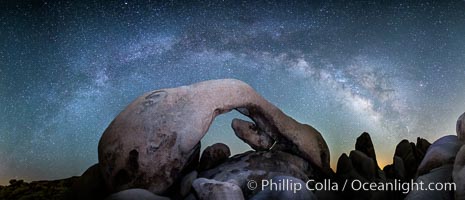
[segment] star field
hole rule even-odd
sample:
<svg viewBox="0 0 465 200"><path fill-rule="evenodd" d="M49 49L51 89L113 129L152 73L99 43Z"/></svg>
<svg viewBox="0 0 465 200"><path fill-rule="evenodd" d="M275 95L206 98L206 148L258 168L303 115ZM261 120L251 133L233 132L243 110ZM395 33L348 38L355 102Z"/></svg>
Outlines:
<svg viewBox="0 0 465 200"><path fill-rule="evenodd" d="M114 117L129 103L144 92L156 89L181 86L209 79L234 78L247 82L269 101L300 122L310 124L320 131L330 147L332 166L340 155L354 148L356 137L365 131L371 134L380 166L391 163L394 147L403 138L415 141L417 137L423 137L431 142L444 135L455 134L455 121L465 110L465 1L423 1L418 3L411 1L314 2L308 3L280 3L265 1L176 2L140 1L91 1L87 2L30 0L1 3L0 15L0 184L6 184L9 179L16 178L29 180L56 179L80 174L88 167L97 162L97 144L102 133ZM217 117L202 143L203 148L218 141L228 144L234 154L248 150L248 146L236 138L230 126L231 119L240 115L235 111Z"/></svg>

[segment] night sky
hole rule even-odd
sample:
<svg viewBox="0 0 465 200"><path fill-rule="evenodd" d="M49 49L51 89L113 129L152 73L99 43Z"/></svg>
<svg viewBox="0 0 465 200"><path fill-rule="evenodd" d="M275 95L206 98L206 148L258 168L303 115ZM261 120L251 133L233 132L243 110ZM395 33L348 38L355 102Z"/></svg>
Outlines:
<svg viewBox="0 0 465 200"><path fill-rule="evenodd" d="M247 82L268 100L298 121L312 125L322 133L331 151L331 161L334 166L340 154L354 149L356 137L365 131L371 133L380 166L391 163L396 144L402 139L416 140L419 135L431 142L444 135L454 134L457 117L465 111L465 1L410 1L310 2L304 3L242 2L236 1L188 3L165 2L103 1L17 1L0 3L0 184L7 184L8 180L14 178L29 180L58 179L80 174L91 165L97 162L97 144L102 133L115 116L129 103L144 92L160 88L175 87L210 79L235 78ZM203 147L218 142L228 143L234 154L251 149L235 136L230 126L231 119L240 115L234 111L217 117L202 143Z"/></svg>

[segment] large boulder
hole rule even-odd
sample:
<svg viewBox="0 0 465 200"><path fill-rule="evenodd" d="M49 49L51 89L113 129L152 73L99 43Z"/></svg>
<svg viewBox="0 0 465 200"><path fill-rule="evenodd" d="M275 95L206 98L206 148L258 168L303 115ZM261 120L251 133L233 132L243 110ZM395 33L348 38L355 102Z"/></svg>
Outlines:
<svg viewBox="0 0 465 200"><path fill-rule="evenodd" d="M410 142L407 140L402 140L396 147L394 156L397 156L402 159L405 169L405 178L408 179L414 178L419 164L421 160L418 159L415 152L416 152L415 144Z"/></svg>
<svg viewBox="0 0 465 200"><path fill-rule="evenodd" d="M456 185L455 198L457 200L465 200L465 145L462 145L462 146L456 156L455 162L454 163L452 177L453 175L453 180Z"/></svg>
<svg viewBox="0 0 465 200"><path fill-rule="evenodd" d="M133 101L115 118L104 132L99 142L98 151L99 162L107 187L112 191L119 191L130 188L144 188L157 194L163 194L174 182L179 180L186 168L197 154L200 148L200 141L207 131L214 118L218 115L235 109L247 116L255 123L258 132L267 134L276 141L276 145L279 149L299 156L310 162L322 171L330 173L329 160L329 150L326 143L320 133L311 126L297 122L262 97L244 82L232 79L222 79L202 82L187 86L152 91L144 94Z"/></svg>
<svg viewBox="0 0 465 200"><path fill-rule="evenodd" d="M269 180L277 176L291 176L304 181L308 181L311 178L316 179L312 173L315 171L307 161L297 156L284 152L272 150L267 152L261 151L262 152L250 151L236 155L230 158L224 163L212 169L200 173L199 177L225 182L229 182L233 181L241 188L243 193L246 198L250 198L258 192L257 190L252 190L247 187L247 183L252 180L257 182L257 188L261 188L261 180Z"/></svg>
<svg viewBox="0 0 465 200"><path fill-rule="evenodd" d="M405 199L406 200L452 200L454 196L450 194L453 193L453 188L451 184L450 184L452 180L451 176L452 166L448 164L434 169L428 173L418 177L415 181L416 185L414 189L408 188L411 189ZM433 187L442 187L441 190ZM423 187L423 189L415 189L419 187ZM434 189L428 189L429 186L434 188Z"/></svg>
<svg viewBox="0 0 465 200"><path fill-rule="evenodd" d="M449 135L442 137L434 142L428 149L425 156L421 162L418 168L418 175L422 175L427 173L431 170L446 164L453 164L455 160L456 155L462 144L462 143L458 141L457 136L453 135Z"/></svg>
<svg viewBox="0 0 465 200"><path fill-rule="evenodd" d="M458 119L457 121L456 130L459 141L462 141L460 142L465 143L465 113L463 113Z"/></svg>
<svg viewBox="0 0 465 200"><path fill-rule="evenodd" d="M207 147L202 153L198 167L199 171L202 171L210 169L220 164L228 159L231 154L230 150L228 146L222 143L217 143Z"/></svg>

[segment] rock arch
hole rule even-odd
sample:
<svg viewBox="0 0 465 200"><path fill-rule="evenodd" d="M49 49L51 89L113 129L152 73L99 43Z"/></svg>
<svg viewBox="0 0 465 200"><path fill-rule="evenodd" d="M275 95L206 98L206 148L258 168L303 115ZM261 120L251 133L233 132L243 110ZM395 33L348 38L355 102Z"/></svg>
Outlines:
<svg viewBox="0 0 465 200"><path fill-rule="evenodd" d="M216 116L234 109L249 117L253 122L234 120L232 126L237 135L252 147L265 150L271 147L268 143L273 143L273 148L293 153L303 158L324 171L329 170L329 150L326 143L320 133L312 127L298 122L285 114L278 108L259 95L254 89L244 82L233 79L223 79L206 81L187 86L152 91L144 94L133 101L115 118L104 132L99 142L98 151L99 165L108 188L113 192L135 187L144 188L161 195L178 179L180 174L198 154L200 141L207 131ZM265 138L264 142L256 141Z"/></svg>

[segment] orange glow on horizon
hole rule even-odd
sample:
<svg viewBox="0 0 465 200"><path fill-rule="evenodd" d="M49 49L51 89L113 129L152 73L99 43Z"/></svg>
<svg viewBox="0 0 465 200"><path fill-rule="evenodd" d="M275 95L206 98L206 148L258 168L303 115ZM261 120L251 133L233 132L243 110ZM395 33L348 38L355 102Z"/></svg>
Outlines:
<svg viewBox="0 0 465 200"><path fill-rule="evenodd" d="M390 160L377 157L377 159L378 165L381 170L383 170L383 168L387 165L393 164L392 163L392 159L390 159ZM336 157L338 158L333 162L332 161L330 166L333 170L335 173L337 170L337 159L340 157Z"/></svg>

